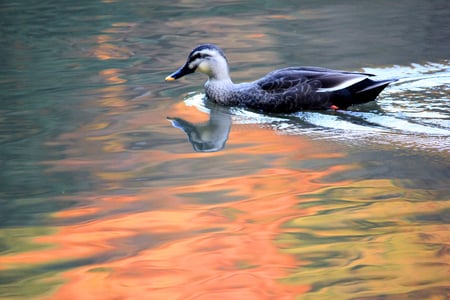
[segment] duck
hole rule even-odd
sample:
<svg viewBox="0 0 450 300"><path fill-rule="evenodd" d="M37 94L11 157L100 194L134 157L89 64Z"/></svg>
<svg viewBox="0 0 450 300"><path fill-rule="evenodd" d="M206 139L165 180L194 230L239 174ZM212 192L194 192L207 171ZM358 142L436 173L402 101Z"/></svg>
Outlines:
<svg viewBox="0 0 450 300"><path fill-rule="evenodd" d="M330 110L346 109L350 106L374 101L382 90L397 79L375 80L373 74L357 72L335 70L326 68L309 66L287 67L273 71L259 79L251 82L235 83L231 80L228 61L223 50L215 44L203 44L196 47L190 52L184 65L166 77L165 81L173 81L197 71L205 74L209 77L204 86L206 97L210 100L220 105L241 107L254 111L266 113L291 113L306 110Z"/></svg>

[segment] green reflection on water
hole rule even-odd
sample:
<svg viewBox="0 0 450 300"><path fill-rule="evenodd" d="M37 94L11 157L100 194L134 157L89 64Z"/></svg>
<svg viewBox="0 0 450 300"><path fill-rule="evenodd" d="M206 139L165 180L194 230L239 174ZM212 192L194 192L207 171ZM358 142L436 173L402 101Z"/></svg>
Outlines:
<svg viewBox="0 0 450 300"><path fill-rule="evenodd" d="M448 267L445 257L449 252L445 241L448 236L445 218L449 214L445 204L429 200L424 192L418 193L398 186L387 180L367 180L359 182L355 182L345 187L329 187L300 197L299 207L317 210L310 215L297 218L285 224L285 233L279 237L278 242L283 247L283 251L297 256L304 264L283 281L292 284L299 283L312 285L312 290L300 299L381 299L385 296L389 299L402 299L409 296L416 297L420 294L424 297L438 296L444 298L448 279L447 271Z"/></svg>
<svg viewBox="0 0 450 300"><path fill-rule="evenodd" d="M49 292L64 282L61 278L57 276L59 272L49 270L47 265L42 265L39 263L32 263L24 261L17 261L19 262L9 264L3 263L0 275L0 296L7 298L21 298L25 299ZM3 228L0 232L0 253L4 260L7 261L9 256L13 256L18 254L33 251L44 251L53 248L51 244L33 241L38 237L52 234L56 231L49 227L23 227L19 228Z"/></svg>
<svg viewBox="0 0 450 300"><path fill-rule="evenodd" d="M49 293L53 291L64 282L57 272L34 272L28 269L26 273L34 273L30 276L26 275L19 271L13 272L6 272L5 277L9 280L12 278L20 278L22 279L12 282L3 282L4 277L0 276L0 281L2 284L0 287L0 294L2 295L2 299L12 299L16 298L25 299L31 299L37 296ZM5 283L9 284L4 285Z"/></svg>
<svg viewBox="0 0 450 300"><path fill-rule="evenodd" d="M16 253L20 252L42 250L47 249L52 246L48 244L36 243L32 240L38 236L48 235L54 232L54 229L46 227L25 227L23 228L3 228L0 232L0 252L3 255L7 255L10 253Z"/></svg>

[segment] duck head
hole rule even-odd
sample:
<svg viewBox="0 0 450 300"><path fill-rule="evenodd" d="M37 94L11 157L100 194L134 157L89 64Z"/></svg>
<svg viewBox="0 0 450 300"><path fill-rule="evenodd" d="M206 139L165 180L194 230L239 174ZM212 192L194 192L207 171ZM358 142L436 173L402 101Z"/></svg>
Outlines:
<svg viewBox="0 0 450 300"><path fill-rule="evenodd" d="M211 44L203 44L193 49L189 55L185 64L176 71L165 78L166 81L172 81L197 71L207 74L210 79L223 80L229 79L228 63L224 52L218 46Z"/></svg>

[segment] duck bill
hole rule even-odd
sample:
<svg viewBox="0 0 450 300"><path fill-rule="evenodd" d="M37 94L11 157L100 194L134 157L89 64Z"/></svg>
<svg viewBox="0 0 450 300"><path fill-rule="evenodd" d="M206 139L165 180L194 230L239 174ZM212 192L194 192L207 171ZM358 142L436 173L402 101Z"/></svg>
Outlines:
<svg viewBox="0 0 450 300"><path fill-rule="evenodd" d="M166 81L173 81L182 77L189 74L193 73L196 70L190 69L187 63L185 65L165 78Z"/></svg>

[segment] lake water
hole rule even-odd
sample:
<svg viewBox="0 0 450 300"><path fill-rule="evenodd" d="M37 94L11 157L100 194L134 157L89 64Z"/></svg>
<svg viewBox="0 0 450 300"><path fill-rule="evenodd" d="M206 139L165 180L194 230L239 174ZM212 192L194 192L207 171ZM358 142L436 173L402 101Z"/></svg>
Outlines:
<svg viewBox="0 0 450 300"><path fill-rule="evenodd" d="M449 299L450 183L450 4L447 0L409 1L192 1L43 1L1 1L0 7L0 299L356 299L360 300ZM203 86L206 76L195 74L169 84L163 78L183 64L191 48L205 42L220 44L230 60L232 77L236 82L253 80L274 69L292 65L310 65L373 73L380 77L401 79L384 90L375 102L335 112L303 112L287 115L264 115L235 108L218 107L204 100Z"/></svg>

